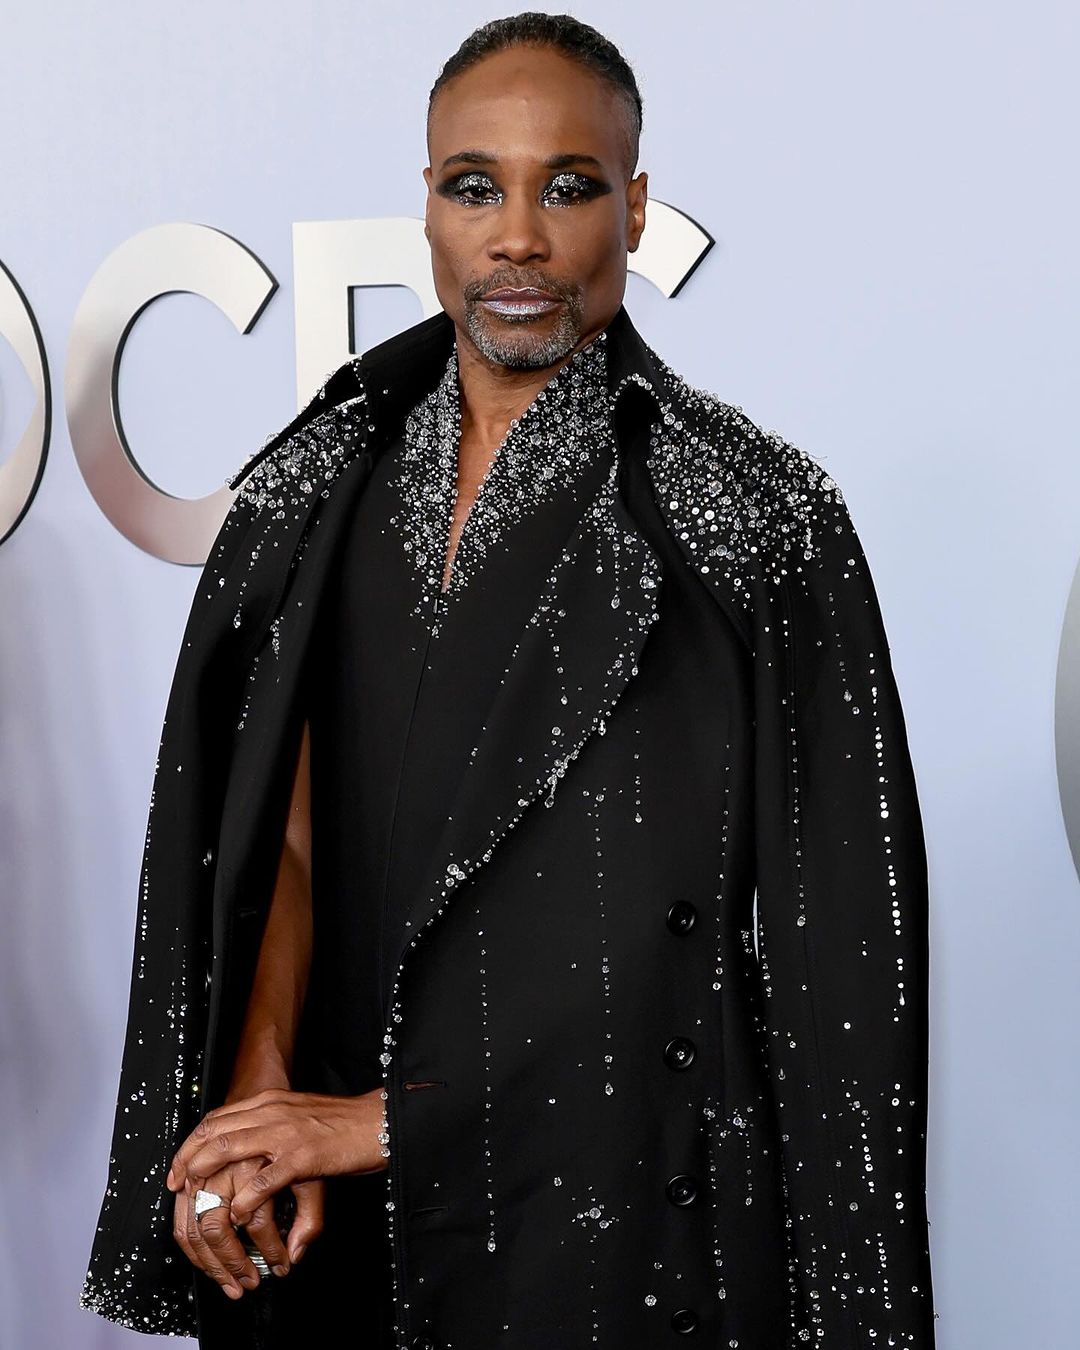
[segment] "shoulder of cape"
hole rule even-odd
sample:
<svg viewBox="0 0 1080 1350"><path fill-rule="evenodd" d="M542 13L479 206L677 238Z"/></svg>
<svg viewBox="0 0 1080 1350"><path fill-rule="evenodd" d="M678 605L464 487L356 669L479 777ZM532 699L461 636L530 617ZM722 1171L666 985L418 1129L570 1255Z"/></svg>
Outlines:
<svg viewBox="0 0 1080 1350"><path fill-rule="evenodd" d="M228 487L239 490L239 498L258 508L265 504L262 482L282 481L281 470L295 478L305 473L311 461L318 478L331 478L367 441L372 425L388 413L387 389L380 389L385 374L407 367L413 373L418 367L429 373L441 372L448 354L452 324L445 312L441 311L390 337L333 370L302 411L252 455L228 482ZM404 393L416 392L416 382L407 380ZM312 459L312 452L323 461L323 473Z"/></svg>
<svg viewBox="0 0 1080 1350"><path fill-rule="evenodd" d="M649 348L660 377L653 389L661 410L650 435L649 466L668 522L697 571L745 613L782 582L806 576L824 564L831 542L857 543L840 486L816 457L775 431L763 428L741 408L686 380ZM255 509L280 508L311 492L319 481L334 478L363 435L369 416L359 357L335 369L300 413L247 459L228 484Z"/></svg>
<svg viewBox="0 0 1080 1350"><path fill-rule="evenodd" d="M807 578L830 562L832 544L852 542L852 530L843 494L836 481L813 455L791 443L777 431L764 429L739 407L689 383L658 358L665 375L658 392L662 412L650 436L649 466L670 525L698 572L746 613L785 583Z"/></svg>
<svg viewBox="0 0 1080 1350"><path fill-rule="evenodd" d="M329 497L332 486L353 463L362 463L369 443L370 407L357 360L350 360L332 372L298 415L253 453L227 483L235 492L204 566L205 584L197 588L184 645L207 651L223 630L211 620L219 614L230 641L237 630L250 635L242 649L246 656L253 652L285 589L286 570L303 542L316 497Z"/></svg>
<svg viewBox="0 0 1080 1350"><path fill-rule="evenodd" d="M314 454L333 457L335 445L339 460L345 449L340 433L351 428L358 430L366 420L366 395L361 375L361 361L354 357L330 373L318 390L301 411L287 425L267 439L263 446L248 456L241 468L227 481L230 488L239 490L241 496L261 505L267 483L280 477L282 469L289 463L295 469L307 467L300 462Z"/></svg>

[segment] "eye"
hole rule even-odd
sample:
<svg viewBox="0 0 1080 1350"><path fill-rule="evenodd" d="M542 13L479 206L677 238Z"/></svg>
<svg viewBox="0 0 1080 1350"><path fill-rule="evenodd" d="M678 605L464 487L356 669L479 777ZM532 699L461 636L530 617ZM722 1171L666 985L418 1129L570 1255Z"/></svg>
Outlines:
<svg viewBox="0 0 1080 1350"><path fill-rule="evenodd" d="M467 207L501 203L502 194L494 185L489 175L478 171L470 171L449 179L438 188L439 194ZM569 206L589 200L610 190L606 184L587 175L573 172L565 172L550 181L540 200L558 206Z"/></svg>
<svg viewBox="0 0 1080 1350"><path fill-rule="evenodd" d="M586 175L574 173L565 173L552 180L546 195L557 205L572 205L579 201L589 200L607 190L600 182Z"/></svg>
<svg viewBox="0 0 1080 1350"><path fill-rule="evenodd" d="M481 196L473 195L477 193L494 192L494 188L488 175L476 172L471 172L457 177L442 185L439 190L441 194L467 205L480 205L489 204Z"/></svg>

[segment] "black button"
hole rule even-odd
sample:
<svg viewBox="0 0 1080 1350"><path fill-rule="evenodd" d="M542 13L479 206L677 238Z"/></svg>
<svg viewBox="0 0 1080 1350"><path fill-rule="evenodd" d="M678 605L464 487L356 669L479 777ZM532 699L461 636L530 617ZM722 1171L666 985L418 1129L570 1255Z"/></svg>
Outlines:
<svg viewBox="0 0 1080 1350"><path fill-rule="evenodd" d="M677 1332L686 1334L695 1331L698 1326L698 1316L692 1309L683 1308L675 1311L671 1319L671 1326Z"/></svg>
<svg viewBox="0 0 1080 1350"><path fill-rule="evenodd" d="M664 1060L668 1067L677 1070L688 1068L695 1057L696 1047L693 1041L685 1037L675 1037L667 1043L664 1049Z"/></svg>
<svg viewBox="0 0 1080 1350"><path fill-rule="evenodd" d="M411 1350L436 1350L436 1342L429 1336L425 1334L420 1334L412 1338L410 1344Z"/></svg>
<svg viewBox="0 0 1080 1350"><path fill-rule="evenodd" d="M669 1179L666 1185L666 1193L671 1202L680 1206L686 1206L692 1204L698 1196L698 1184L695 1178L688 1174L678 1174Z"/></svg>
<svg viewBox="0 0 1080 1350"><path fill-rule="evenodd" d="M667 925L672 932L680 934L687 933L693 927L697 913L696 908L691 902L684 900L678 900L671 905L667 913Z"/></svg>

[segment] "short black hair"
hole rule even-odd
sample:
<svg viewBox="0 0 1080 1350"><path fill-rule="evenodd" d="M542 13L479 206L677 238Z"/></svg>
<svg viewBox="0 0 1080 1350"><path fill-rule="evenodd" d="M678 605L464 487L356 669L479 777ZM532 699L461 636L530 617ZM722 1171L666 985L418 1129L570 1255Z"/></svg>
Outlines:
<svg viewBox="0 0 1080 1350"><path fill-rule="evenodd" d="M626 110L626 142L624 154L628 177L636 171L643 116L642 101L636 78L630 65L615 45L594 28L567 14L554 15L540 12L528 11L514 16L493 20L473 31L443 66L429 94L427 120L429 133L433 105L437 94L444 85L488 56L517 45L549 46L585 66L606 81L621 98Z"/></svg>

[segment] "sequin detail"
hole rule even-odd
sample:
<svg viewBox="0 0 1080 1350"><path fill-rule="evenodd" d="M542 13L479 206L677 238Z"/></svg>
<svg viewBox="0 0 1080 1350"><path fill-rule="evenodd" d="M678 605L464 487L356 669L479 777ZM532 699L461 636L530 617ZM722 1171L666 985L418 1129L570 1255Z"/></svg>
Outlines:
<svg viewBox="0 0 1080 1350"><path fill-rule="evenodd" d="M620 399L637 387L656 501L689 566L708 587L752 664L759 774L769 788L759 804L755 927L747 919L747 874L721 877L712 898L730 926L716 929L697 990L703 1000L729 992L737 969L751 970L761 995L752 1037L729 1039L725 1050L760 1056L770 1091L759 1096L717 1078L704 1096L685 1093L668 1118L691 1120L700 1145L698 1181L727 1190L705 1211L701 1232L716 1275L687 1294L721 1320L715 1341L729 1347L753 1344L753 1325L739 1325L753 1279L732 1279L741 1253L736 1215L757 1219L770 1186L782 1182L785 1212L778 1298L784 1345L929 1348L932 1322L921 1163L925 1137L925 861L901 713L869 571L839 488L820 463L712 394L692 388L646 347L608 392L604 414L615 420ZM171 1140L198 1117L202 1095L201 1043L207 992L219 977L195 918L208 912L220 841L215 818L183 838L184 894L175 896L149 827L137 925L132 1021L98 1245L81 1304L125 1326L170 1335L196 1334L187 1259L170 1244L171 1200L161 1186ZM450 852L438 889L420 910L400 967L526 814L557 810L573 789L570 774L622 733L616 720L657 612L659 570L618 508L615 476L585 513L580 533L553 571L521 640L552 656L559 711L546 742L522 768L497 814ZM250 744L305 641L304 589L295 585L322 546L320 524L338 483L365 463L372 413L363 391L311 412L304 426L253 457L198 588L183 651L191 649L206 625L234 634L241 672L227 692L237 744ZM178 686L163 728L150 818L170 821L178 803L210 798L218 786L182 719L197 702ZM602 567L610 612L630 617L593 673L595 702L583 700L566 631L570 575L588 573L590 562ZM590 1188L566 1161L553 1185L566 1195L565 1232L592 1238L597 1260L631 1230L636 1215L620 1188ZM657 1258L626 1291L620 1310L638 1309L664 1340L678 1270L658 1241ZM396 1336L402 1348L423 1326L430 1271L395 1269ZM598 1103L625 1103L633 1042L624 1034L612 1064L595 1056L583 1081ZM498 1202L478 1200L477 1259L497 1263L510 1245ZM395 981L383 1066L389 1081L404 1018L420 1014ZM614 1345L590 1268L583 1293L591 1343ZM390 1166L388 1202L401 1251L409 1226ZM493 1144L498 1078L485 1064L485 1138ZM398 1140L400 1103L388 1092L381 1143ZM436 1344L463 1347L468 1327L434 1327ZM634 820L641 815L642 784L618 783ZM498 968L483 937L485 1009ZM493 1151L475 1185L498 1184L500 1159ZM638 1163L656 1157L655 1139L628 1141ZM435 578L445 533L422 543ZM453 499L444 481L435 524L442 532ZM476 524L475 564L492 533ZM489 487L512 482L497 460ZM475 575L460 545L462 587Z"/></svg>
<svg viewBox="0 0 1080 1350"><path fill-rule="evenodd" d="M575 485L604 446L612 442L611 405L606 376L606 334L602 332L568 359L539 391L522 414L512 420L492 459L471 505L456 547L447 592L440 590L457 492L458 455L461 436L461 406L456 342L437 387L408 414L396 487L403 509L390 520L401 532L403 546L422 578L425 592L416 612L427 605L434 592L444 599L438 611L444 613L520 519L536 510L554 490Z"/></svg>

